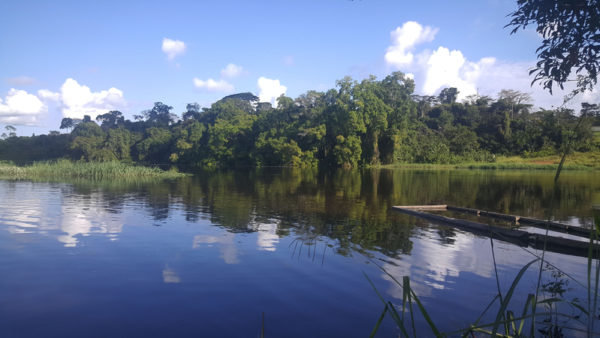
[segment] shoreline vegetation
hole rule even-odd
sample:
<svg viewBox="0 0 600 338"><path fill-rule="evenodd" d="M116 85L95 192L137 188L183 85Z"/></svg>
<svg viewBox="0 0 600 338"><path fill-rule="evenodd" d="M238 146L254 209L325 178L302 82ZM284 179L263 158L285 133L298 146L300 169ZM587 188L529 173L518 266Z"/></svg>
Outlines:
<svg viewBox="0 0 600 338"><path fill-rule="evenodd" d="M373 76L358 82L348 77L337 82L336 87L323 92L309 91L294 98L282 95L274 103L260 102L260 98L249 92L229 95L206 107L191 102L180 115L173 112L173 107L159 101L130 121L119 111L111 111L94 117L86 115L81 118L64 117L59 127L65 132L51 131L46 135L18 136L13 126L5 126L6 132L0 136L0 160L10 161L18 165L67 159L78 162L118 162L149 166L162 165L188 172L210 168L286 167L357 168L406 166L404 162L476 169L555 169L565 155L570 168L600 167L600 105L582 102L579 110L559 108L551 110L534 107L528 94L512 90L501 90L497 97L476 96L461 97L457 88L444 88L438 96L414 95L415 81L400 72L395 72L380 80Z"/></svg>
<svg viewBox="0 0 600 338"><path fill-rule="evenodd" d="M373 166L371 168L394 169L400 168L411 169L429 169L433 170L450 169L512 170L557 170L561 159L557 154L552 156L537 157L503 156L498 156L494 162L473 162L469 161L450 164L407 163L400 163L387 165ZM567 157L566 163L561 170L600 170L600 152L588 152L586 153L575 153Z"/></svg>
<svg viewBox="0 0 600 338"><path fill-rule="evenodd" d="M169 170L163 170L159 168L113 161L107 162L94 162L72 161L64 159L55 161L44 161L34 162L29 165L18 165L11 162L0 161L0 179L31 179L38 178L61 179L90 179L94 180L111 179L173 179L192 175L191 173L179 172L173 167ZM412 169L435 170L452 170L456 169L469 170L557 170L560 160L558 155L538 157L529 158L517 156L500 156L493 162L472 162L468 161L450 164L422 163L400 163L384 165L372 165L364 167L371 169ZM600 152L591 152L587 153L575 153L568 157L567 164L563 166L562 170L583 170L587 171L600 170Z"/></svg>
<svg viewBox="0 0 600 338"><path fill-rule="evenodd" d="M18 166L9 162L0 162L0 179L32 179L36 178L55 179L91 179L95 180L110 179L172 179L187 176L187 174L172 170L167 171L154 167L139 166L120 162L74 162L67 160L57 160L59 161L37 162L27 166Z"/></svg>

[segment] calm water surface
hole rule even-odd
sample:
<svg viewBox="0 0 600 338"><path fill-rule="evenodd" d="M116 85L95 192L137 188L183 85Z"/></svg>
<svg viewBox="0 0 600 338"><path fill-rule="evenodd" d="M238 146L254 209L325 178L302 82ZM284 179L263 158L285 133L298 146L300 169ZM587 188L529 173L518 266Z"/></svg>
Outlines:
<svg viewBox="0 0 600 338"><path fill-rule="evenodd" d="M399 280L406 275L440 329L447 332L464 328L475 320L498 292L490 239L395 213L391 205L449 204L541 218L550 218L580 226L592 225L592 204L600 204L600 174L564 172L558 188L552 187L553 173L525 171L457 171L376 170L321 172L314 170L268 169L262 170L202 173L194 177L166 182L54 182L0 181L0 337L37 337L204 336L259 337L263 312L266 337L359 337L368 336L384 307L364 275L368 276L385 298L400 305L403 291L377 265ZM587 295L577 281L585 283L587 259L547 252L546 259L574 279L559 275L552 268L544 272L544 282L565 281L564 299L580 298L584 303ZM493 244L500 285L505 293L517 272L539 252L494 240ZM520 284L511 307L519 313L527 294L535 289L538 270L532 266ZM377 335L383 337L398 336L398 330L388 317ZM422 319L416 319L419 336L431 335ZM494 308L483 318L493 320ZM575 320L565 326L581 326Z"/></svg>

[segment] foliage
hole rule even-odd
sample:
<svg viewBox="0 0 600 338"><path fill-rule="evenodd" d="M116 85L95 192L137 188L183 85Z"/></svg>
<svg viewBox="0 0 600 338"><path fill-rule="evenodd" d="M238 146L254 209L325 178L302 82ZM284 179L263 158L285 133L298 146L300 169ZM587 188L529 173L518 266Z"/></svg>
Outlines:
<svg viewBox="0 0 600 338"><path fill-rule="evenodd" d="M63 160L51 162L36 162L29 166L22 167L5 163L0 163L0 176L4 177L24 179L39 178L66 179L108 179L149 178L153 177L160 178L174 178L186 175L173 171L165 171L155 168L137 166L116 162L91 163L83 162L75 162Z"/></svg>
<svg viewBox="0 0 600 338"><path fill-rule="evenodd" d="M513 18L507 26L512 28L511 35L530 25L535 25L537 33L541 35L543 39L541 46L537 49L538 61L534 69L529 72L535 76L533 82L541 82L544 88L551 92L554 84L563 89L566 82L574 79L569 78L573 71L577 76L577 86L572 95L592 89L597 82L598 71L600 70L600 0L517 0L518 9L509 15Z"/></svg>
<svg viewBox="0 0 600 338"><path fill-rule="evenodd" d="M532 111L530 95L512 90L502 90L496 100L489 97L471 96L464 102L455 102L459 91L455 88L444 88L438 96L414 96L414 81L397 71L380 80L372 76L359 82L347 77L337 82L336 87L325 92L309 91L296 98L279 96L277 108L258 102L259 98L249 92L227 96L207 107L194 103L188 104L180 120L170 106L158 101L130 122L117 110L96 116L95 123L88 115L82 121L64 117L59 128L72 131L68 134L53 132L48 135L17 137L12 130L0 143L0 159L22 163L63 158L99 162L121 161L153 165L176 166L181 169L192 170L203 167L264 166L297 166L353 167L405 163L455 164L461 162L494 161L495 156L532 156L594 152L600 145L592 132L592 125L600 124L598 105L583 103L580 114L586 118L579 123L576 111L563 109Z"/></svg>

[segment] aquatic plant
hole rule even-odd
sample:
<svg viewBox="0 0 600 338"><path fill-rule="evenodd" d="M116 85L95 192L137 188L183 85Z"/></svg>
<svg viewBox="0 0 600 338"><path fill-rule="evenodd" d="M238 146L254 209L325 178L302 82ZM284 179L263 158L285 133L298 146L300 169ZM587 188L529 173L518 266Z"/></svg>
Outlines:
<svg viewBox="0 0 600 338"><path fill-rule="evenodd" d="M568 330L585 334L590 336L599 334L595 330L595 323L598 318L598 292L600 281L600 253L597 247L600 230L600 208L594 207L594 230L590 234L587 261L587 279L586 284L576 280L565 272L545 260L545 247L540 256L533 255L537 257L523 266L514 278L507 292L503 294L500 287L494 252L493 239L490 239L498 292L476 320L470 325L461 329L449 332L440 331L411 286L409 276L404 276L401 283L381 266L372 261L377 266L398 286L403 290L402 305L396 305L390 301L384 299L366 273L365 276L381 301L384 307L371 333L370 337L374 337L386 315L391 317L403 337L418 336L415 324L415 316L420 314L427 324L432 334L438 337L460 335L464 337L475 333L484 335L510 337L534 336L537 332L545 336L560 337ZM527 295L519 316L509 309L515 291L526 271L539 261L539 271L535 290ZM587 303L584 307L578 299L567 300L564 294L570 279L587 289ZM493 322L481 323L482 319L495 303L498 308ZM552 280L542 283L542 271L551 271ZM585 329L567 326L572 319L585 325ZM560 308L562 304L578 312L578 314L568 313ZM410 327L406 322L405 315L410 316ZM530 329L525 331L526 323ZM542 312L537 308L542 307ZM544 298L544 294L550 295Z"/></svg>
<svg viewBox="0 0 600 338"><path fill-rule="evenodd" d="M138 166L120 162L74 162L66 160L57 160L59 161L41 162L36 162L29 166L17 166L11 163L4 162L0 162L0 177L18 179L46 178L57 179L92 179L96 180L105 179L150 178L174 178L186 175L175 171L165 171L155 167Z"/></svg>

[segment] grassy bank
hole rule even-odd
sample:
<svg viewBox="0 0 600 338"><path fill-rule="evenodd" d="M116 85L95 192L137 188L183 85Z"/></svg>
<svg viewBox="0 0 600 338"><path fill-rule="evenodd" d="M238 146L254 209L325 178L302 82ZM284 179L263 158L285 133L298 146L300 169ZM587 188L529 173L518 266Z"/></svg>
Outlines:
<svg viewBox="0 0 600 338"><path fill-rule="evenodd" d="M504 156L498 156L494 162L468 162L452 164L433 164L411 163L399 163L397 164L378 166L382 168L396 168L419 169L496 169L500 170L505 169L546 170L556 170L560 162L560 158L557 154L552 156L536 157ZM600 152L588 152L584 153L575 153L567 156L563 170L600 170Z"/></svg>
<svg viewBox="0 0 600 338"><path fill-rule="evenodd" d="M165 171L158 168L139 166L117 162L98 162L94 163L80 162L73 162L64 160L53 162L38 162L28 166L19 166L9 163L0 163L0 178L21 179L46 178L51 179L127 179L152 178L175 178L184 176L186 175L175 171Z"/></svg>

